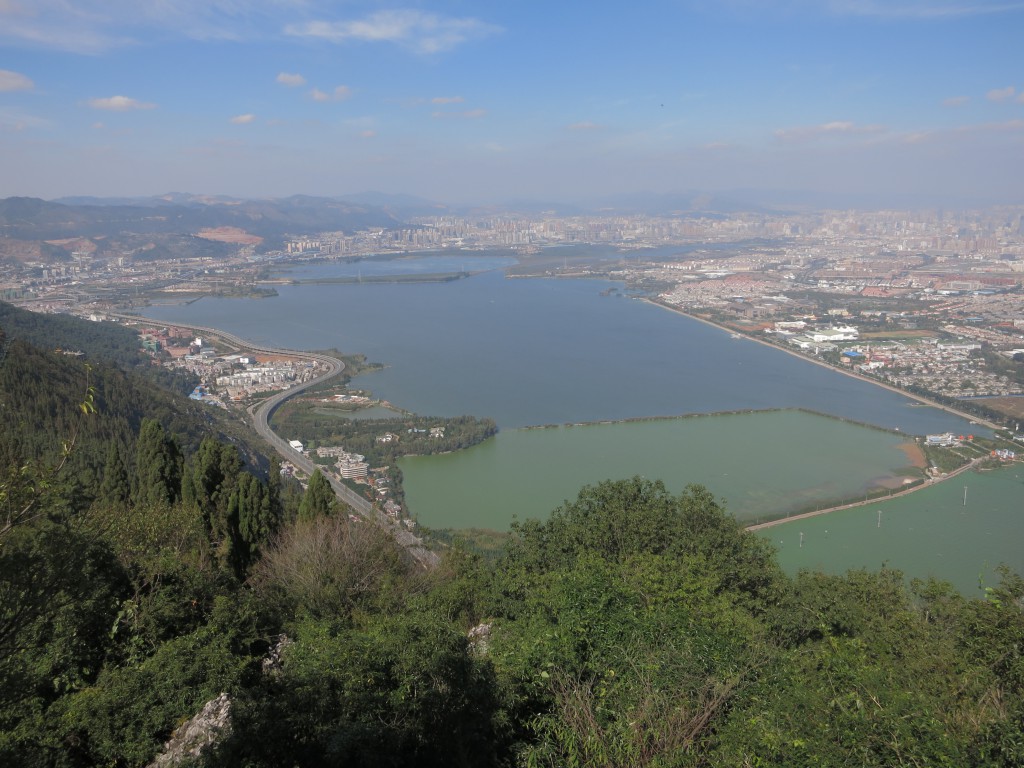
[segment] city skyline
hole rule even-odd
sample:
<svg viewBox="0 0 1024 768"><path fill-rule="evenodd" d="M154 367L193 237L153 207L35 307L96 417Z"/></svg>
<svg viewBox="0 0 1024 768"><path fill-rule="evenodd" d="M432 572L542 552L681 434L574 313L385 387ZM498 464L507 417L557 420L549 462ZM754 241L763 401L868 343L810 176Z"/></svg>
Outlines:
<svg viewBox="0 0 1024 768"><path fill-rule="evenodd" d="M781 0L765 3L684 1L647 3L640 12L574 3L554 7L529 1L501 7L457 2L340 4L291 0L138 2L0 0L0 196L151 195L175 190L243 196L340 195L373 189L459 203L529 198L574 201L618 194L691 190L797 190L812 195L1024 202L1024 58L1018 40L1024 2Z"/></svg>

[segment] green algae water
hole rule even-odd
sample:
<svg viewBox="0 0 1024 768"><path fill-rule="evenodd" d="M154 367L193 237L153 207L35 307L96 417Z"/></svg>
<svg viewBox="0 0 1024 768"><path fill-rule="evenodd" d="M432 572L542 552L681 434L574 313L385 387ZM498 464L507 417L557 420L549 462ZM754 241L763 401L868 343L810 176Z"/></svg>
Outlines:
<svg viewBox="0 0 1024 768"><path fill-rule="evenodd" d="M473 415L494 418L504 430L496 439L463 454L402 461L410 510L427 526L506 528L513 518L544 517L565 499L575 498L581 485L638 474L662 479L676 492L689 482L705 484L726 501L732 514L749 521L825 504L895 480L907 460L892 451L899 438L837 422L828 427L786 413L771 430L756 419L707 417L677 424L656 422L522 432L509 429L547 423L627 419L695 412L804 407L913 434L972 430L966 420L917 404L899 395L643 302L611 299L603 293L612 283L589 280L506 280L501 270L509 260L491 256L479 261L460 253L455 262L436 256L412 260L312 266L295 271L296 278L495 269L468 279L445 283L278 286L278 296L265 299L205 299L190 304L147 308L149 317L221 328L251 340L277 346L359 352L389 367L354 382L405 409L426 415ZM851 537L849 550L836 550L834 563L821 543L801 555L819 560L792 562L785 542L779 555L789 568L815 564L835 570L887 562L917 576L931 572L970 588L984 564L1010 560L994 548L1021 542L1022 494L1017 486L1000 497L1007 513L989 528L960 528L955 550L976 554L954 558L944 543L912 535L883 557L874 539ZM806 535L835 518L838 513L800 524ZM925 491L891 503L915 504Z"/></svg>
<svg viewBox="0 0 1024 768"><path fill-rule="evenodd" d="M406 457L400 463L408 507L421 524L436 528L485 528L506 530L514 519L544 518L564 500L574 498L583 485L638 475L662 480L671 491L679 492L689 483L703 484L725 501L729 511L740 520L756 521L858 497L874 488L899 486L905 477L917 476L901 446L907 441L903 436L801 411L775 411L504 431L491 440L467 450L436 456Z"/></svg>
<svg viewBox="0 0 1024 768"><path fill-rule="evenodd" d="M1024 572L1024 468L1017 465L993 471L966 473L900 498L771 527L757 532L775 544L780 564L791 574L804 567L838 574L853 568L876 569L885 565L901 570L910 578L936 577L950 582L965 595L977 596L979 587L997 584L996 567L1003 564L1018 572Z"/></svg>

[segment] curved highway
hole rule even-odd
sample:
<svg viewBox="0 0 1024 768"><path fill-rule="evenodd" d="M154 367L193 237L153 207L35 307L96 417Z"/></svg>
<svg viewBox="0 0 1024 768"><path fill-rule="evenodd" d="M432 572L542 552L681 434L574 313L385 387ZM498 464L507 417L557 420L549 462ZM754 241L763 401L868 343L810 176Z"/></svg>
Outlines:
<svg viewBox="0 0 1024 768"><path fill-rule="evenodd" d="M269 426L269 420L275 410L286 400L343 372L345 365L343 361L330 355L270 347L252 343L219 329L182 323L170 323L176 327L186 328L219 338L240 349L275 354L318 362L328 367L327 371L321 375L276 394L247 409L256 432L286 460L311 476L319 467L306 456L293 449L289 443L275 433ZM437 564L439 557L424 546L422 540L410 532L399 527L395 522L373 506L371 502L346 486L330 473L321 473L330 483L338 498L358 513L384 527L423 567L431 567ZM169 324L142 316L107 312L109 316L132 321L143 321L160 325Z"/></svg>

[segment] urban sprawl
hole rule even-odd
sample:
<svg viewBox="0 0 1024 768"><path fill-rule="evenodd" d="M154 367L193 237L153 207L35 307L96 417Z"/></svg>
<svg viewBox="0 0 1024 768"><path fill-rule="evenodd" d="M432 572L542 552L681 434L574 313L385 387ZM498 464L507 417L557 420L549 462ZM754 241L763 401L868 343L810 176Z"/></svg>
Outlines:
<svg viewBox="0 0 1024 768"><path fill-rule="evenodd" d="M738 335L751 335L916 393L961 400L983 398L1009 421L1024 414L1014 397L1024 393L1024 320L1021 281L1024 276L1024 210L1015 208L972 213L888 211L832 211L786 215L746 214L651 216L494 215L475 217L442 216L414 219L402 228L296 234L279 249L263 251L249 239L230 257L142 261L129 252L115 259L94 259L87 250L72 252L70 262L5 264L0 272L0 297L43 311L67 311L97 319L145 303L203 294L264 295L290 279L280 271L293 262L389 257L433 251L515 255L510 277L597 277L623 282L624 291L727 327ZM292 361L251 360L242 355L212 363L189 353L209 395L221 402L242 399L259 389L284 387L303 378Z"/></svg>

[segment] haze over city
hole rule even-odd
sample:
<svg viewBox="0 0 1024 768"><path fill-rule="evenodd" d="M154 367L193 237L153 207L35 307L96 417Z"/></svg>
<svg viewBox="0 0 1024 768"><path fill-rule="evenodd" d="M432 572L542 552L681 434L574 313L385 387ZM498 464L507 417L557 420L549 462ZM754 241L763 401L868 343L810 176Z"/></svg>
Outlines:
<svg viewBox="0 0 1024 768"><path fill-rule="evenodd" d="M995 0L781 0L769 2L650 2L638 7L585 3L334 3L294 0L113 1L1 0L0 10L0 196L151 195L174 190L248 196L341 195L370 189L460 203L517 200L596 200L615 194L688 190L798 193L802 202L964 204L1021 202L1024 170L1024 71L1019 34L1024 25L1024 3Z"/></svg>

